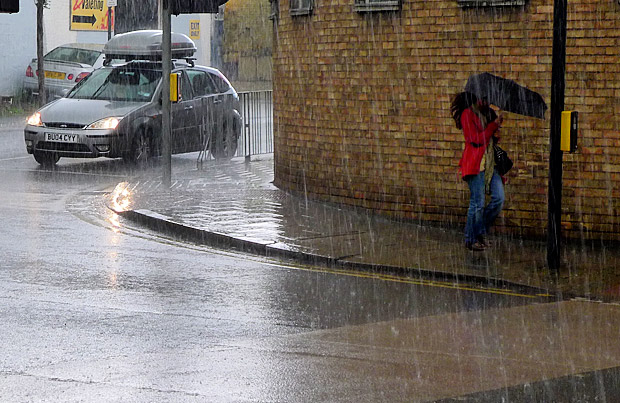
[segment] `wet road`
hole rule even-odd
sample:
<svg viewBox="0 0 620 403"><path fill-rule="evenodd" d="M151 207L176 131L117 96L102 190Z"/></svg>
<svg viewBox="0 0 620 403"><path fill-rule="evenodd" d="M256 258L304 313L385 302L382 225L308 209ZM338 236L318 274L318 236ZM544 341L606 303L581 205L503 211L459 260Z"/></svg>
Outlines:
<svg viewBox="0 0 620 403"><path fill-rule="evenodd" d="M588 304L547 304L525 295L508 295L482 290L474 291L439 283L422 285L413 280L354 272L337 272L182 243L125 222L105 208L104 195L118 183L138 175L160 175L158 166L138 171L119 160L61 160L57 170L42 170L24 150L19 126L0 127L0 218L3 228L0 234L0 318L4 327L0 337L0 395L3 401L272 402L350 401L355 402L436 400L466 395L477 401L497 389L506 390L580 372L588 373L617 366L615 308L593 308ZM596 318L599 348L592 351L578 348L568 357L577 341L565 338L577 318ZM173 157L173 169L194 169L195 155ZM554 389L543 383L543 392Z"/></svg>

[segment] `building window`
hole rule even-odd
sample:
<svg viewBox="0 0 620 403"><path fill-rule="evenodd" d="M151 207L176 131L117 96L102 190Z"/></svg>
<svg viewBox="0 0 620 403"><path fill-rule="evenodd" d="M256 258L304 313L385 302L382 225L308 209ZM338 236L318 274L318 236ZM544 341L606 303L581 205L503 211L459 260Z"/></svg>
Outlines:
<svg viewBox="0 0 620 403"><path fill-rule="evenodd" d="M362 12L390 11L399 11L401 8L401 0L354 0L354 7L355 11Z"/></svg>
<svg viewBox="0 0 620 403"><path fill-rule="evenodd" d="M312 13L313 5L314 0L290 0L290 15L294 16L303 15L309 15Z"/></svg>
<svg viewBox="0 0 620 403"><path fill-rule="evenodd" d="M464 8L473 7L495 7L518 6L524 6L527 0L457 0L458 5Z"/></svg>

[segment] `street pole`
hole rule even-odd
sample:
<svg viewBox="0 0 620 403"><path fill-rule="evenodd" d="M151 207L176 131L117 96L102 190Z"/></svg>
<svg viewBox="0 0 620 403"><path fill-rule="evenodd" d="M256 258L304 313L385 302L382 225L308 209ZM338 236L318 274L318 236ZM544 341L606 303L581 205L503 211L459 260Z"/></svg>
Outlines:
<svg viewBox="0 0 620 403"><path fill-rule="evenodd" d="M111 13L112 7L110 6L108 7L107 18L107 36L108 42L111 38Z"/></svg>
<svg viewBox="0 0 620 403"><path fill-rule="evenodd" d="M171 187L171 113L170 90L171 58L171 0L162 0L162 5L161 9L162 13L162 85L162 158L163 173L162 178L163 185L167 187Z"/></svg>
<svg viewBox="0 0 620 403"><path fill-rule="evenodd" d="M111 26L113 21L113 11L117 5L117 0L107 0L108 9L107 16L107 25L108 37L108 41L111 39L112 35L112 30Z"/></svg>
<svg viewBox="0 0 620 403"><path fill-rule="evenodd" d="M550 134L549 183L548 192L548 228L547 251L547 260L550 271L557 274L560 266L561 244L562 173L563 175L562 164L563 153L560 147L561 143L561 114L564 109L565 81L567 0L554 0L553 42L552 55L551 111Z"/></svg>

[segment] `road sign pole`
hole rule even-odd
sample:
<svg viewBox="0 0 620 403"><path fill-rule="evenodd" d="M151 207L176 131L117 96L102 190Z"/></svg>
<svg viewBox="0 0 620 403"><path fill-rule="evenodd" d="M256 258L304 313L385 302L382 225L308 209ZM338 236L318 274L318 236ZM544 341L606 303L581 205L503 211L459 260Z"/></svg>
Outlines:
<svg viewBox="0 0 620 403"><path fill-rule="evenodd" d="M111 38L111 13L112 7L108 7L107 26L108 38L108 42Z"/></svg>
<svg viewBox="0 0 620 403"><path fill-rule="evenodd" d="M559 271L561 251L561 234L562 176L563 172L562 163L563 154L561 148L561 114L564 108L565 84L566 34L567 0L554 0L553 44L552 53L551 113L550 132L549 186L548 191L548 225L547 260L550 271L555 273Z"/></svg>
<svg viewBox="0 0 620 403"><path fill-rule="evenodd" d="M161 0L162 24L162 87L162 160L163 171L162 180L164 186L171 187L171 113L170 90L171 58L171 0Z"/></svg>

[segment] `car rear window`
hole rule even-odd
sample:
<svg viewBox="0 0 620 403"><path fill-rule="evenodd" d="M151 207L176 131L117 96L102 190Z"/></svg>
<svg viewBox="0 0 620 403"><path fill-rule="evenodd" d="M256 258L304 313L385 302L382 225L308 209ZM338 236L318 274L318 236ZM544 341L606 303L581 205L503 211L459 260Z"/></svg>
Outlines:
<svg viewBox="0 0 620 403"><path fill-rule="evenodd" d="M63 47L58 47L53 50L43 57L45 61L53 61L70 62L90 65L94 65L97 59L101 54L101 52L94 50Z"/></svg>

